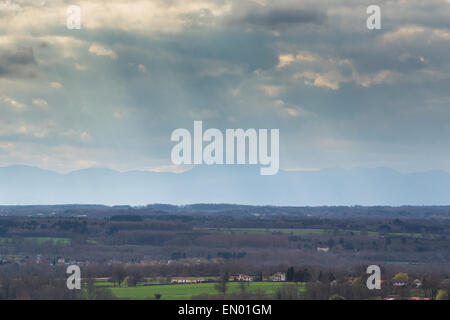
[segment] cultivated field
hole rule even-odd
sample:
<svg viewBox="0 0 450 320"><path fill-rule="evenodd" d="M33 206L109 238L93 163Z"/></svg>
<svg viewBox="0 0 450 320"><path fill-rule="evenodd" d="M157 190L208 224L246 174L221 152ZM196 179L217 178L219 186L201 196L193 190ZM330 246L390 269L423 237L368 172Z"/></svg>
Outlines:
<svg viewBox="0 0 450 320"><path fill-rule="evenodd" d="M24 237L23 239L24 241L28 241L36 243L40 245L47 243L51 243L54 245L70 245L71 243L71 239L69 238L57 237ZM12 238L2 237L4 238L0 238L0 244L12 243L14 239Z"/></svg>
<svg viewBox="0 0 450 320"><path fill-rule="evenodd" d="M194 296L207 294L211 295L215 295L219 294L215 288L213 283L200 283L198 284L181 284L159 285L152 285L132 287L112 287L111 292L117 297L123 299L135 299L140 300L150 298L154 298L155 294L161 294L161 300L185 300L190 299ZM263 291L267 296L274 294L276 290L282 286L289 284L295 284L288 282L255 282L253 283L245 284L246 291L252 292L259 291ZM228 289L227 293L237 293L241 291L241 284L236 282L228 283ZM299 291L303 290L303 285L299 284Z"/></svg>
<svg viewBox="0 0 450 320"><path fill-rule="evenodd" d="M317 235L332 234L336 231L323 229L299 228L195 228L198 230L206 230L211 232L231 235L238 234L252 234L269 235L280 234L296 236L304 236ZM383 235L384 236L413 238L423 238L434 239L440 236L436 234L410 233L403 232L403 233L398 232L394 233L387 233ZM362 235L361 230L337 230L337 235ZM382 236L380 233L375 231L368 231L365 235L372 237Z"/></svg>

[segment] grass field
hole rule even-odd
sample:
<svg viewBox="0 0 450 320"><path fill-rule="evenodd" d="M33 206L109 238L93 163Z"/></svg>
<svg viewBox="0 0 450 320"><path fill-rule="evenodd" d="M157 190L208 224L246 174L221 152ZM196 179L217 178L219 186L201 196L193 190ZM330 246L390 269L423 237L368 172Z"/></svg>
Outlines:
<svg viewBox="0 0 450 320"><path fill-rule="evenodd" d="M261 228L228 228L224 229L218 228L208 228L205 230L213 231L218 233L227 234L271 234L280 234L297 236L320 235L326 234L328 232L332 230L303 228L304 229L291 229L269 228L265 229ZM389 233L388 236L395 237L420 238L425 238L432 239L439 238L439 236L434 234L408 233ZM361 230L339 230L339 234L345 235L352 234L357 235L361 234ZM374 231L368 231L367 235L371 237L377 237L382 235L378 232Z"/></svg>
<svg viewBox="0 0 450 320"><path fill-rule="evenodd" d="M39 244L41 244L47 242L53 242L53 244L58 245L70 245L71 241L69 238L48 237L34 237L32 238L26 238L24 239L29 239L35 241Z"/></svg>
<svg viewBox="0 0 450 320"><path fill-rule="evenodd" d="M181 284L159 285L128 287L115 287L111 288L111 292L117 297L123 299L127 299L140 300L148 298L153 298L156 293L161 294L161 300L187 300L195 296L205 294L215 295L219 293L214 287L214 283L200 283L198 284ZM263 291L265 294L270 295L274 293L279 288L284 285L293 284L288 282L254 282L246 285L246 289L248 292L257 291ZM241 283L233 282L228 284L228 293L236 293L241 291L240 284ZM299 285L299 290L303 290L303 286Z"/></svg>
<svg viewBox="0 0 450 320"><path fill-rule="evenodd" d="M317 234L319 235L324 233L324 229L269 229L247 228L232 228L228 229L211 229L215 231L226 234L272 234L277 233L289 235L310 235Z"/></svg>
<svg viewBox="0 0 450 320"><path fill-rule="evenodd" d="M167 279L163 278L160 279L156 278L145 278L145 282L140 282L136 285L138 286L157 285L164 285L168 284ZM106 287L113 287L115 283L113 283L108 280L100 279L102 280L96 280L95 282L95 286ZM220 277L214 276L208 276L204 277L200 277L206 280L216 280ZM185 277L188 278L195 279L199 277Z"/></svg>
<svg viewBox="0 0 450 320"><path fill-rule="evenodd" d="M43 244L47 242L53 242L54 245L70 245L72 239L68 238L56 237L26 237L25 236L24 241L31 241L35 242L39 244ZM0 238L0 244L5 243L12 243L14 239L12 238Z"/></svg>

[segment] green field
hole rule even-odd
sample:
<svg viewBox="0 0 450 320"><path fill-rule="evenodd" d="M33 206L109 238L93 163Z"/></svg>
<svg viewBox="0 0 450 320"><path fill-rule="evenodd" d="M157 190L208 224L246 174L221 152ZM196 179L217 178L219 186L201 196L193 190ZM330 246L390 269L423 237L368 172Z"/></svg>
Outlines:
<svg viewBox="0 0 450 320"><path fill-rule="evenodd" d="M30 241L34 242L38 244L43 244L48 242L52 242L55 245L70 245L72 239L68 238L56 237L25 237L23 238L16 238L18 239L22 239L25 241ZM5 243L11 243L15 240L12 238L0 238L0 244Z"/></svg>
<svg viewBox="0 0 450 320"><path fill-rule="evenodd" d="M137 286L158 285L164 285L169 284L166 278L159 278L161 279L155 278L145 278L145 281L141 282L138 283ZM106 287L114 287L114 283L113 283L108 280L103 280L105 279L97 280L99 279L95 280L95 286ZM205 276L207 277L202 277L203 279L208 280L216 280L220 277L214 276ZM199 277L197 277L186 277L188 278L195 279Z"/></svg>
<svg viewBox="0 0 450 320"><path fill-rule="evenodd" d="M217 232L225 234L275 234L280 233L278 234L293 235L320 235L324 233L324 229L277 229L273 228L269 229L247 228L231 228L229 229L210 229Z"/></svg>
<svg viewBox="0 0 450 320"><path fill-rule="evenodd" d="M112 287L111 292L117 297L123 299L129 299L140 300L148 298L153 298L156 293L161 294L161 300L187 300L195 296L205 294L215 295L219 293L214 287L214 283L200 283L198 284L181 284L159 285L128 287ZM268 295L272 294L279 288L284 285L293 284L288 282L253 282L255 283L246 284L246 291L250 292L255 291L262 291ZM241 291L240 283L234 282L228 284L228 289L227 293L237 293ZM300 283L299 290L303 290L303 286Z"/></svg>
<svg viewBox="0 0 450 320"><path fill-rule="evenodd" d="M42 244L48 242L53 242L54 245L70 245L71 241L69 238L53 237L35 237L31 238L26 238L24 239L29 239L37 242L38 244Z"/></svg>
<svg viewBox="0 0 450 320"><path fill-rule="evenodd" d="M95 281L95 286L102 287L112 287L114 284L111 282L107 280L99 280Z"/></svg>
<svg viewBox="0 0 450 320"><path fill-rule="evenodd" d="M271 228L263 229L265 228L223 228L225 229L217 228L206 228L204 229L200 228L199 230L213 231L213 232L231 235L236 234L236 235L243 234L259 234L263 235L272 234L278 234L298 236L319 235L323 235L327 233L332 232L332 230L321 229L315 228L297 228L293 229ZM417 238L421 238L436 239L440 236L433 234L409 233L388 233L387 236L398 237ZM339 230L338 232L343 235L353 234L356 235L361 235L361 230ZM370 237L377 237L382 235L378 232L374 231L368 231L367 234Z"/></svg>

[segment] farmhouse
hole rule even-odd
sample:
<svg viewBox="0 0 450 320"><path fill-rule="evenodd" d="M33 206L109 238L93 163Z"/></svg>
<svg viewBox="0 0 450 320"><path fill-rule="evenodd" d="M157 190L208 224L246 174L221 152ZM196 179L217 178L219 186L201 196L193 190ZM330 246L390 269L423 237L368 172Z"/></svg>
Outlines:
<svg viewBox="0 0 450 320"><path fill-rule="evenodd" d="M253 278L250 276L243 274L238 274L240 275L231 276L229 277L229 281L243 281L248 282L253 281Z"/></svg>
<svg viewBox="0 0 450 320"><path fill-rule="evenodd" d="M286 274L284 273L279 272L275 273L272 277L272 281L273 281L277 282L286 281Z"/></svg>
<svg viewBox="0 0 450 320"><path fill-rule="evenodd" d="M198 278L180 277L175 277L171 279L171 283L185 284L190 283L201 283L206 281L202 278Z"/></svg>
<svg viewBox="0 0 450 320"><path fill-rule="evenodd" d="M399 287L403 287L407 285L408 284L404 281L400 279L394 279L392 283L394 285L392 286Z"/></svg>
<svg viewBox="0 0 450 320"><path fill-rule="evenodd" d="M69 263L68 259L67 259L63 257L58 257L57 262L58 265L65 265L69 264Z"/></svg>

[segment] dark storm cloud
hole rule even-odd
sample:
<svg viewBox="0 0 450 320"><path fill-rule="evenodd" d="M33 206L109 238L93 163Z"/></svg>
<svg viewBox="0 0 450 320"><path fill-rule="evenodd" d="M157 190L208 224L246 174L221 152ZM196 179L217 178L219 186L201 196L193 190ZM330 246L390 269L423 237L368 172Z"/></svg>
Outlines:
<svg viewBox="0 0 450 320"><path fill-rule="evenodd" d="M37 66L37 62L34 55L32 47L22 47L14 51L7 50L3 51L0 51L0 77L35 77L35 70Z"/></svg>
<svg viewBox="0 0 450 320"><path fill-rule="evenodd" d="M279 8L269 9L262 8L250 11L241 19L242 22L254 25L263 26L269 28L291 25L304 24L312 24L321 25L325 23L327 19L327 15L323 12L298 9Z"/></svg>

